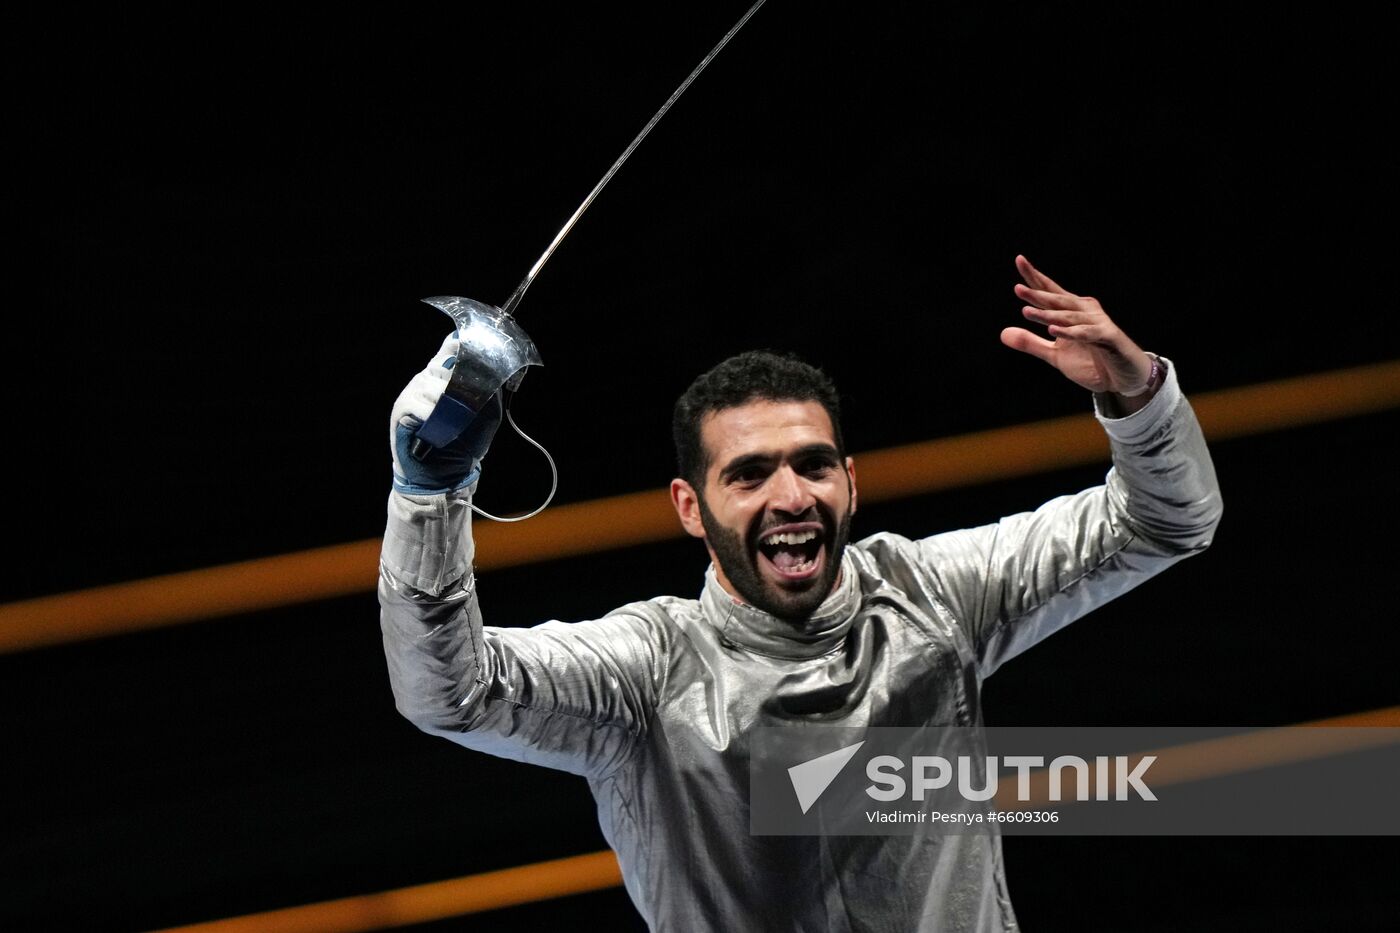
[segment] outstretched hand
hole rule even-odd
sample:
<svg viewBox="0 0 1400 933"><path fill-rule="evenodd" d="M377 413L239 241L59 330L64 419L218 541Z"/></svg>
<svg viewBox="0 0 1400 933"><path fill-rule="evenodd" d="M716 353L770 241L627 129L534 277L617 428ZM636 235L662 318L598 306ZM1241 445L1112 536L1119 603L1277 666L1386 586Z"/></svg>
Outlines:
<svg viewBox="0 0 1400 933"><path fill-rule="evenodd" d="M1044 360L1077 384L1094 392L1135 396L1147 389L1152 373L1152 359L1109 318L1096 298L1073 294L1036 269L1025 257L1017 255L1016 265L1025 283L1014 286L1015 294L1027 303L1022 312L1027 319L1048 326L1049 340L1018 327L1008 327L1001 332L1001 340L1007 346Z"/></svg>

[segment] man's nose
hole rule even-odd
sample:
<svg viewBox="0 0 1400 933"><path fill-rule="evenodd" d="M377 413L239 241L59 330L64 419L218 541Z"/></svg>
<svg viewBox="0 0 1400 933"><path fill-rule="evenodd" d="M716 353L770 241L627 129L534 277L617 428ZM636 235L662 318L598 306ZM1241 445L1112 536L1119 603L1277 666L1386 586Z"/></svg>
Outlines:
<svg viewBox="0 0 1400 933"><path fill-rule="evenodd" d="M773 510L785 512L797 516L807 512L815 503L815 497L808 485L792 468L784 466L773 477L774 481L770 506Z"/></svg>

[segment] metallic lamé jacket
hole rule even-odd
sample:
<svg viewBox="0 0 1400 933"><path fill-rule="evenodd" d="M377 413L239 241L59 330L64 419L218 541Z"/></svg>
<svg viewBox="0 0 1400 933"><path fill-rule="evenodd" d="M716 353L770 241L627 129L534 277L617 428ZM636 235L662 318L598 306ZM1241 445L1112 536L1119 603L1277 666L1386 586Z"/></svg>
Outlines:
<svg viewBox="0 0 1400 933"><path fill-rule="evenodd" d="M1114 463L1105 484L985 526L914 540L881 533L846 548L840 584L801 630L731 599L709 571L699 600L663 596L624 606L600 619L569 624L554 620L530 629L483 627L470 571L469 492L428 498L391 494L380 585L384 642L398 709L419 728L479 751L581 774L590 784L603 832L618 855L629 895L654 930L893 931L1000 931L1017 929L1006 888L999 840L995 835L754 836L749 833L749 735L753 727L803 721L848 726L974 725L981 722L980 685L999 665L1082 615L1208 545L1222 510L1215 475L1196 419L1168 365L1167 381L1145 408L1123 419L1099 418L1111 439Z"/></svg>

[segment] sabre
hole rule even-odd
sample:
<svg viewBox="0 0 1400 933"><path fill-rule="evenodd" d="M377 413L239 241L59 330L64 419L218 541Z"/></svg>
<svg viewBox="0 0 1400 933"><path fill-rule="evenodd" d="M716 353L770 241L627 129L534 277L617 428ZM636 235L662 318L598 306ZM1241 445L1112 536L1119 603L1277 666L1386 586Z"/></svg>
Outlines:
<svg viewBox="0 0 1400 933"><path fill-rule="evenodd" d="M510 401L520 386L529 367L544 365L536 346L513 316L530 285L579 219L646 136L699 75L767 0L757 0L681 83L615 161L565 223L501 308L459 296L438 296L422 300L447 314L455 323L459 346L447 387L428 418L416 432L409 453L421 462L460 435L497 391L505 392L505 418L515 432L545 455L553 475L550 493L541 505L525 515L505 518L491 514L472 504L473 511L493 520L505 522L524 521L547 508L557 489L557 467L546 449L520 429L510 412Z"/></svg>

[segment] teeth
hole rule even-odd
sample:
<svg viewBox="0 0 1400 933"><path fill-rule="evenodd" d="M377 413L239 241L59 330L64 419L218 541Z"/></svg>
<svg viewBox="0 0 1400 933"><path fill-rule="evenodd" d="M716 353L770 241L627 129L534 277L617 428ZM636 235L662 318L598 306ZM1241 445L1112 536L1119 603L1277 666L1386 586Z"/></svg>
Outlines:
<svg viewBox="0 0 1400 933"><path fill-rule="evenodd" d="M814 530L809 530L804 532L779 534L770 536L764 539L766 544L775 545L798 545L806 543L816 538L818 533Z"/></svg>

